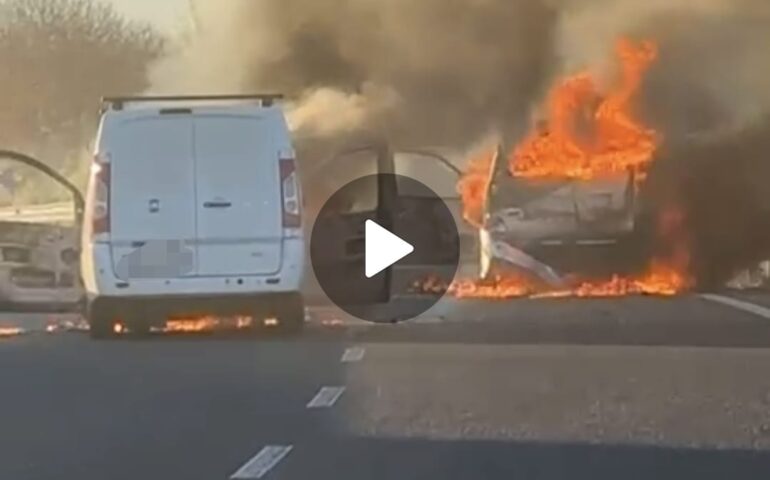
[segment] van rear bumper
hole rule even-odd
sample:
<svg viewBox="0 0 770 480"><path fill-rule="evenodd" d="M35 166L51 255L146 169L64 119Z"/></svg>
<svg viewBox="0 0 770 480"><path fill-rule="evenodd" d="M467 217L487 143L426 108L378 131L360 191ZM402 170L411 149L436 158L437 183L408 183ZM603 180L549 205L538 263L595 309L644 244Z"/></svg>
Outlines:
<svg viewBox="0 0 770 480"><path fill-rule="evenodd" d="M248 316L256 314L267 316L274 315L289 303L298 302L300 297L298 293L263 293L259 294L249 294L209 295L192 297L188 296L111 297L99 297L89 300L88 308L106 310L127 322L137 321L154 321L160 326L168 319L179 318L189 319L205 316L225 317L230 316Z"/></svg>
<svg viewBox="0 0 770 480"><path fill-rule="evenodd" d="M283 257L280 271L270 275L249 275L206 277L190 277L122 280L115 275L112 268L112 259L109 245L97 243L89 245L84 249L81 264L86 293L89 299L100 297L150 297L171 296L194 297L202 295L220 296L235 295L246 295L299 292L302 287L305 271L304 241L299 238L284 240Z"/></svg>

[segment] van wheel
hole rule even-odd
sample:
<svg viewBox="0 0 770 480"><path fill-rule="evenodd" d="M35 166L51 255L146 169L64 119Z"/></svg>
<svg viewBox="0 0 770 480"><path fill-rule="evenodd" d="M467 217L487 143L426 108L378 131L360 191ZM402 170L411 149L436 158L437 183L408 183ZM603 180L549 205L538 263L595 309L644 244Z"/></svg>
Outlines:
<svg viewBox="0 0 770 480"><path fill-rule="evenodd" d="M102 306L89 305L87 311L86 315L89 326L89 332L92 339L102 340L115 338L117 335L115 331L116 319L116 315L113 310Z"/></svg>
<svg viewBox="0 0 770 480"><path fill-rule="evenodd" d="M150 323L145 319L137 319L131 321L128 325L128 327L131 338L136 339L145 339L151 336L151 327Z"/></svg>
<svg viewBox="0 0 770 480"><path fill-rule="evenodd" d="M305 307L303 297L299 294L291 294L282 297L277 300L276 307L277 314L279 321L279 332L286 334L298 334L303 331L305 324Z"/></svg>

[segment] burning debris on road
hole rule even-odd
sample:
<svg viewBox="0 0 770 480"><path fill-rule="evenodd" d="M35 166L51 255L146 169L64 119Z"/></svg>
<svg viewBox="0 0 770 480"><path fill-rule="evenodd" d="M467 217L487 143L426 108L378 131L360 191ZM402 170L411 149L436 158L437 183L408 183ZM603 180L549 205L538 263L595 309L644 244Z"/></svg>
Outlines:
<svg viewBox="0 0 770 480"><path fill-rule="evenodd" d="M494 277L491 281L459 280L449 288L450 293L458 299L496 299L500 300L525 297L529 298L592 297L614 297L630 295L643 295L672 296L680 293L691 286L690 281L678 271L665 265L654 264L649 272L636 277L626 277L614 274L609 280L599 281L582 281L578 278L566 279L566 283L577 286L564 289L545 289L533 283L523 276Z"/></svg>
<svg viewBox="0 0 770 480"><path fill-rule="evenodd" d="M20 328L13 328L9 327L7 328L0 328L0 339L7 338L11 338L19 336L24 334L26 332Z"/></svg>

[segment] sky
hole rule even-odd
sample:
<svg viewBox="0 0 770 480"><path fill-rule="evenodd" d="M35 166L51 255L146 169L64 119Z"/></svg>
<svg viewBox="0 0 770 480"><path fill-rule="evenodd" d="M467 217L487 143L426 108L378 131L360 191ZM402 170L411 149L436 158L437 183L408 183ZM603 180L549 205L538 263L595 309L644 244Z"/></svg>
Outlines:
<svg viewBox="0 0 770 480"><path fill-rule="evenodd" d="M121 12L131 18L150 22L164 29L171 29L177 27L182 22L186 21L188 13L188 0L104 0L111 3Z"/></svg>

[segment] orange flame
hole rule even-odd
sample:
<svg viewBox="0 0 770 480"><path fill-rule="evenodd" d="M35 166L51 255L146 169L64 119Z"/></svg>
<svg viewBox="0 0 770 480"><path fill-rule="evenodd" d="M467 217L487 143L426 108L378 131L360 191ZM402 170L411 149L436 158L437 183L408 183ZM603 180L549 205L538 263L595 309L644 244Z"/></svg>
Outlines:
<svg viewBox="0 0 770 480"><path fill-rule="evenodd" d="M616 54L620 64L620 73L615 84L608 92L602 93L591 72L580 72L565 79L554 86L547 98L547 118L516 147L511 152L508 159L509 169L514 176L572 178L586 179L636 169L640 181L644 179L644 168L651 163L660 139L655 131L644 126L633 115L633 102L641 86L645 74L658 55L657 45L649 41L637 43L623 37L616 43ZM480 227L482 223L486 192L490 179L490 171L495 153L492 148L472 159L457 185L463 202L465 219L473 226Z"/></svg>
<svg viewBox="0 0 770 480"><path fill-rule="evenodd" d="M458 192L460 193L464 209L463 214L465 220L475 227L479 228L482 226L484 205L487 188L490 180L490 171L494 156L494 152L485 152L483 155L473 158L470 162L459 182L458 187Z"/></svg>
<svg viewBox="0 0 770 480"><path fill-rule="evenodd" d="M689 278L678 269L659 261L654 261L648 271L642 275L627 277L616 275L605 281L585 281L573 289L561 291L543 293L537 297L549 297L570 296L586 298L591 297L614 297L630 295L642 295L674 296L692 285Z"/></svg>
<svg viewBox="0 0 770 480"><path fill-rule="evenodd" d="M618 84L603 96L590 72L582 72L568 78L555 86L548 96L548 119L526 138L512 153L509 159L509 168L513 176L534 177L564 177L585 179L642 168L651 162L659 141L656 133L642 125L633 115L632 103L641 86L644 75L657 57L657 46L651 42L643 42L638 45L626 39L620 39L616 46L616 53L621 66Z"/></svg>
<svg viewBox="0 0 770 480"><path fill-rule="evenodd" d="M162 330L166 333L196 333L211 332L224 327L233 327L238 330L250 328L253 324L254 320L250 317L239 316L232 319L228 318L222 318L207 316L202 317L185 319L171 319L167 320L165 328Z"/></svg>
<svg viewBox="0 0 770 480"><path fill-rule="evenodd" d="M449 294L459 299L484 299L501 300L525 297L535 294L535 286L522 277L514 276L498 276L491 280L484 281L476 280L457 280L451 284L447 290Z"/></svg>
<svg viewBox="0 0 770 480"><path fill-rule="evenodd" d="M576 277L569 283L575 286L564 289L547 289L522 276L512 275L500 275L491 280L459 279L453 282L446 290L455 298L466 299L503 300L518 298L562 298L566 297L595 298L617 297L631 295L673 296L693 286L691 279L682 269L668 264L662 261L653 261L648 271L640 275L625 277L617 274L606 280L582 280ZM414 285L414 292L431 293L441 289L440 281L433 277Z"/></svg>
<svg viewBox="0 0 770 480"><path fill-rule="evenodd" d="M24 330L20 328L4 327L0 327L0 338L9 338L19 336L23 334Z"/></svg>

